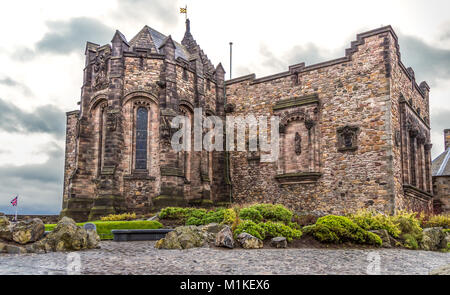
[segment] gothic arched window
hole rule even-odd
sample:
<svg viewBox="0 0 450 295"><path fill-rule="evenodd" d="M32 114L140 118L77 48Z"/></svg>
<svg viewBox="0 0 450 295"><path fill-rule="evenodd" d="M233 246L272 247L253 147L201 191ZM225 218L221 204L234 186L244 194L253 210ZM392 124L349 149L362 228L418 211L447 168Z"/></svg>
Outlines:
<svg viewBox="0 0 450 295"><path fill-rule="evenodd" d="M143 170L147 169L147 149L148 143L147 145L148 131L148 112L147 108L143 107L139 107L137 111L136 122L136 150L135 165L135 169L139 170Z"/></svg>

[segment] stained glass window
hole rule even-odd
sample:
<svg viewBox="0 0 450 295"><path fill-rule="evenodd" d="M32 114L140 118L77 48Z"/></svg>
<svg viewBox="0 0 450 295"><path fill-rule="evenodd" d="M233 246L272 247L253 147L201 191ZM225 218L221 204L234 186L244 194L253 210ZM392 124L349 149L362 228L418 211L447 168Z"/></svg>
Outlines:
<svg viewBox="0 0 450 295"><path fill-rule="evenodd" d="M147 169L147 148L148 126L148 111L145 107L141 107L137 110L136 131L136 158L135 169Z"/></svg>

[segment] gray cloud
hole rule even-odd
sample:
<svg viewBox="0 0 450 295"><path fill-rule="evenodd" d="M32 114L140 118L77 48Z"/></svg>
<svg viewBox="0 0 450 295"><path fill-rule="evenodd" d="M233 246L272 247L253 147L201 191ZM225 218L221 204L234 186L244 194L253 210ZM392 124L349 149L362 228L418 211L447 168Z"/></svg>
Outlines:
<svg viewBox="0 0 450 295"><path fill-rule="evenodd" d="M0 85L3 85L16 88L20 90L23 94L27 96L31 96L33 95L31 90L24 84L13 79L9 77L5 77L5 78L0 79Z"/></svg>
<svg viewBox="0 0 450 295"><path fill-rule="evenodd" d="M77 17L64 21L51 21L45 22L49 30L35 45L34 49L26 48L19 49L18 51L13 54L13 58L23 61L29 60L38 55L47 53L52 54L60 54L64 55L73 52L83 52L87 40L96 43L104 44L110 42L114 33L114 29L110 28L94 18L84 17Z"/></svg>
<svg viewBox="0 0 450 295"><path fill-rule="evenodd" d="M147 1L149 0L120 0L118 3L118 7L117 11L113 13L114 16L119 18L141 23L142 25L149 24L154 19L159 20L164 19L164 24L168 27L175 27L180 19L179 14L179 8L175 1L157 0Z"/></svg>
<svg viewBox="0 0 450 295"><path fill-rule="evenodd" d="M64 137L65 133L65 115L63 111L52 105L45 105L37 108L31 112L27 112L8 102L0 98L0 129L12 133L47 133L53 135L58 138Z"/></svg>
<svg viewBox="0 0 450 295"><path fill-rule="evenodd" d="M416 37L399 34L399 40L401 56L403 62L405 66L413 68L415 72L417 81L427 80L432 87L437 85L437 79L446 79L450 78L450 49L438 48L431 45Z"/></svg>
<svg viewBox="0 0 450 295"><path fill-rule="evenodd" d="M277 73L275 72L286 71L289 65L305 62L306 65L309 65L329 60L344 55L344 46L340 49L332 51L326 50L312 43L307 43L306 45L300 46L298 45L293 47L289 50L281 54L274 54L267 45L261 43L259 52L261 57L260 65L262 65L266 72Z"/></svg>
<svg viewBox="0 0 450 295"><path fill-rule="evenodd" d="M8 165L0 167L0 212L9 213L14 213L14 209L10 206L9 202L15 194L19 194L19 213L30 214L57 214L61 210L63 178L64 156L63 150L54 143L50 143L43 147L48 157L47 161L41 164L31 164L19 166Z"/></svg>

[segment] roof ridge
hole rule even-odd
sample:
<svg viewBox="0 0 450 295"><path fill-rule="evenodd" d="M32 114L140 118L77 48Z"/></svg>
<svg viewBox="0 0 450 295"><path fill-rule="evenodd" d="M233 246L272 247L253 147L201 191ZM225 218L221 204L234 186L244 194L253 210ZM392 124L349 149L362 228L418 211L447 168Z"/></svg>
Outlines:
<svg viewBox="0 0 450 295"><path fill-rule="evenodd" d="M446 153L446 155L436 175L438 176L442 175L442 174L444 171L450 158L450 148L447 148Z"/></svg>

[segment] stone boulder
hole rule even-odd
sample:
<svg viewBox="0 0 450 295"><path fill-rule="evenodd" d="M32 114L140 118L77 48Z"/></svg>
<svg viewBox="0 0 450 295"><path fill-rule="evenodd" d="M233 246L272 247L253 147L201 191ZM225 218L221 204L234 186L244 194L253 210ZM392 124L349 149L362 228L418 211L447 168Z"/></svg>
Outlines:
<svg viewBox="0 0 450 295"><path fill-rule="evenodd" d="M23 245L29 243L37 241L44 236L45 228L43 221L37 218L32 218L34 219L29 219L15 223L11 227L12 236L12 240L15 242Z"/></svg>
<svg viewBox="0 0 450 295"><path fill-rule="evenodd" d="M12 232L10 227L10 223L6 216L0 216L0 239L2 239L10 241L12 240Z"/></svg>
<svg viewBox="0 0 450 295"><path fill-rule="evenodd" d="M440 248L442 239L444 238L444 234L442 230L442 227L433 227L429 228L425 228L423 231L423 237L421 242L420 245L423 250L429 250L427 251L437 250Z"/></svg>
<svg viewBox="0 0 450 295"><path fill-rule="evenodd" d="M381 238L382 242L382 247L387 248L391 248L392 246L391 238L388 232L384 229L379 229L381 230L369 230L369 232L371 232L377 235Z"/></svg>
<svg viewBox="0 0 450 295"><path fill-rule="evenodd" d="M446 231L448 232L443 232L443 239L442 237L440 248L443 249L450 250L450 232Z"/></svg>
<svg viewBox="0 0 450 295"><path fill-rule="evenodd" d="M97 248L100 239L95 231L90 231L89 233L83 228L77 226L74 220L64 216L58 223L54 230L48 234L45 238L35 243L32 248L35 252L42 251L48 252L53 251L75 251L85 249Z"/></svg>
<svg viewBox="0 0 450 295"><path fill-rule="evenodd" d="M233 237L233 233L230 228L229 226L225 226L221 231L217 233L215 241L215 245L218 247L224 247L232 249L233 248L235 243Z"/></svg>
<svg viewBox="0 0 450 295"><path fill-rule="evenodd" d="M210 234L202 229L202 227L192 226L183 226L177 227L172 231L166 234L165 238L161 239L155 244L155 248L162 249L185 249L197 247L202 247L206 245L210 239Z"/></svg>
<svg viewBox="0 0 450 295"><path fill-rule="evenodd" d="M263 243L260 239L253 236L247 233L243 232L237 236L237 240L238 242L241 246L242 247L246 249L258 249L263 248Z"/></svg>
<svg viewBox="0 0 450 295"><path fill-rule="evenodd" d="M277 248L286 248L287 246L287 241L285 237L275 237L271 239L271 246Z"/></svg>

